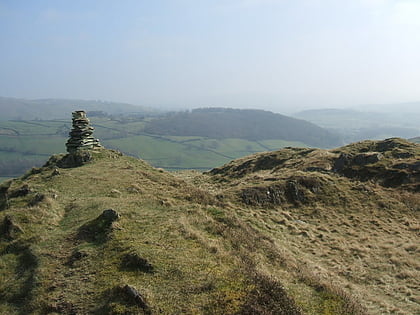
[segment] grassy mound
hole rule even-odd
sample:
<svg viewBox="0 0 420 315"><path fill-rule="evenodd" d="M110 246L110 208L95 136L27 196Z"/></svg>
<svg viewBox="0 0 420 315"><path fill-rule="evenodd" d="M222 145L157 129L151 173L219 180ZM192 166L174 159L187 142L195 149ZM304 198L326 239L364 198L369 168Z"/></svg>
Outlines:
<svg viewBox="0 0 420 315"><path fill-rule="evenodd" d="M413 242L418 232L418 195L414 181L402 182L395 187L386 186L377 172L368 178L347 175L334 167L341 154L356 156L359 151L346 147L336 151L291 148L241 159L205 174L194 172L169 173L152 167L143 161L104 149L90 152L88 160L54 155L43 168L33 169L21 178L1 184L0 193L0 314L11 314L315 314L412 313L418 308L419 302L416 292L419 266L419 247ZM383 151L381 160L362 167L390 169L399 163L413 164L419 158L417 145L396 149L412 154L398 157ZM417 177L416 169L408 166L396 168ZM68 161L79 161L72 166Z"/></svg>

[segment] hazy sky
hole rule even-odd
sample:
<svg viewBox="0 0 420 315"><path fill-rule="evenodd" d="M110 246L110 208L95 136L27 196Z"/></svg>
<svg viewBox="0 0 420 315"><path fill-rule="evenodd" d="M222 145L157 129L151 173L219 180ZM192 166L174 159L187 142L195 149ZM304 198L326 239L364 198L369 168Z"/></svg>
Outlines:
<svg viewBox="0 0 420 315"><path fill-rule="evenodd" d="M122 101L143 105L180 107L221 106L264 108L279 111L308 107L342 107L363 104L420 101L420 0L135 0L81 0L55 1L0 0L0 95L27 98L74 98Z"/></svg>

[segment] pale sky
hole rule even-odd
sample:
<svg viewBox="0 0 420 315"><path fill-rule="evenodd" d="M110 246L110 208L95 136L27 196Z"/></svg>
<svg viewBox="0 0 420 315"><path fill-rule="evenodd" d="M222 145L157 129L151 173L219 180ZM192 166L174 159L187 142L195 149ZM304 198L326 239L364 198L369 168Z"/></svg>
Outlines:
<svg viewBox="0 0 420 315"><path fill-rule="evenodd" d="M141 105L176 108L189 107L220 106L269 109L280 112L295 109L321 107L345 107L363 104L379 104L420 101L420 0L152 0L53 0L0 0L0 96L28 98L71 98L121 101Z"/></svg>

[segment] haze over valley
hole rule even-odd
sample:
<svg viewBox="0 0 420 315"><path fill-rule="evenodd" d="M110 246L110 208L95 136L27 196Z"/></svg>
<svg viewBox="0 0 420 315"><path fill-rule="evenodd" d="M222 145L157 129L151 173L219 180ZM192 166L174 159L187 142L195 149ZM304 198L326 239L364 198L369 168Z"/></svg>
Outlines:
<svg viewBox="0 0 420 315"><path fill-rule="evenodd" d="M262 110L218 108L207 108L171 112L123 103L101 101L52 99L38 100L29 100L1 97L0 108L2 115L0 122L0 177L5 178L21 175L29 168L43 165L47 156L52 154L66 151L64 145L71 127L69 113L75 109L86 109L96 129L95 134L107 147L116 149L126 154L144 159L155 166L171 170L189 169L208 170L236 158L257 152L275 150L288 146L329 148L365 139L383 139L392 137L413 138L420 134L418 123L420 116L416 109L407 116L394 112L365 112L353 110L333 109L310 110L297 113L293 117Z"/></svg>

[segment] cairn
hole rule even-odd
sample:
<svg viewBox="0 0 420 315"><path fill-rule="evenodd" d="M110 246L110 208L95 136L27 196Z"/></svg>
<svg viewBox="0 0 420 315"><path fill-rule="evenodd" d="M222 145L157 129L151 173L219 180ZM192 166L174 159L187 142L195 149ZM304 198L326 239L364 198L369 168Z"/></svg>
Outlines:
<svg viewBox="0 0 420 315"><path fill-rule="evenodd" d="M92 137L93 132L94 128L90 125L90 121L87 117L85 111L80 110L78 111L72 112L72 129L69 134L70 137L66 144L67 150L69 153L73 153L79 150L84 149L92 149L96 147L101 147L99 140Z"/></svg>

